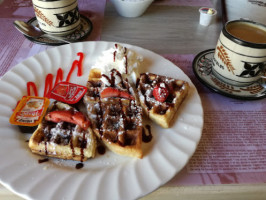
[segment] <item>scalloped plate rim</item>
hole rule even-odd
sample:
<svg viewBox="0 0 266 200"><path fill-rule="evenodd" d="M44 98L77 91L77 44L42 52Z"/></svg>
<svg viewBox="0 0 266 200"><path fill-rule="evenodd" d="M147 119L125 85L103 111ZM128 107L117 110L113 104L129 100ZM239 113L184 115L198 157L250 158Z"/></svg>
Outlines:
<svg viewBox="0 0 266 200"><path fill-rule="evenodd" d="M131 49L144 56L148 56L151 62L153 60L158 61L158 63L151 63L151 69L156 68L160 70L160 66L157 64L162 64L167 66L171 69L171 73L164 70L159 74L168 75L174 73L178 78L182 78L190 83L192 87L192 91L189 97L193 104L196 104L198 109L196 115L194 112L194 115L198 116L198 124L188 124L182 125L182 118L178 118L175 124L176 127L172 128L177 134L176 137L184 137L183 134L179 135L179 130L177 131L173 128L184 128L182 131L186 131L183 125L184 126L189 129L191 127L195 128L195 130L193 129L192 135L195 134L195 138L191 137L194 139L186 138L183 142L189 141L195 144L191 147L182 147L184 149L179 149L180 147L175 147L176 152L183 158L175 169L170 174L166 172L162 172L152 171L157 177L149 177L158 180L156 183L149 183L150 185L143 189L141 188L138 194L129 193L128 199L133 199L141 197L153 191L168 181L184 167L194 153L201 137L203 125L203 110L200 98L198 93L195 87L189 78L185 75L183 71L175 65L161 56L149 50L136 46L128 44L118 43ZM155 161L156 161L156 155L157 149L161 154L159 147L165 151L163 155L166 153L169 153L165 147L157 145L163 145L160 143L170 140L172 136L164 129L159 128L155 131L155 140L154 145L150 153L145 156L142 160L138 160L118 157L123 160L124 166L128 164L135 169L137 165L145 163L148 168L147 164L151 165L151 161L155 162L156 167L159 167L163 171L163 165L161 164L157 165ZM99 42L83 42L65 45L49 49L25 60L15 66L10 70L12 71L19 67L21 63L30 62L34 58L47 54L47 52L52 52L57 51L64 54L64 48L69 48L71 51L79 49L83 49L83 51L86 46L85 53L91 50L96 50L96 54L97 56L102 52L97 52L102 48L105 50L113 46L116 42L108 42L103 41ZM27 191L20 191L19 188L14 188L14 186L8 178L3 179L3 175L0 174L0 182L6 187L18 195L24 198L36 198L32 194L28 194ZM180 113L180 116L184 116L181 113L187 111L189 106L184 103L180 106L185 110ZM7 72L1 79L0 81L8 79L13 76L9 76L10 72ZM80 175L87 172L74 170L70 173L74 173ZM128 171L125 169L121 172L124 181L124 174ZM133 173L141 174L144 171L140 170L138 171L133 171ZM75 196L75 198L81 198L85 199L87 197L81 196ZM162 132L166 132L163 137L163 133L159 135L156 132ZM38 165L37 168L42 168L44 165ZM58 170L56 166L51 172ZM131 185L131 183L126 182L125 185ZM174 157L171 154L167 159ZM36 156L31 156L36 160L37 164ZM60 173L64 173L60 171L66 171L58 169ZM73 54L73 59L77 58ZM2 129L0 127L0 135ZM115 154L113 158L117 158ZM168 164L168 168L170 166L170 162ZM164 140L159 138L164 137L164 138ZM153 148L157 147L154 151L153 149ZM123 197L117 196L121 199ZM57 184L57 187L61 188ZM33 188L27 188L29 190ZM0 144L0 149L2 148ZM111 157L113 156L111 152ZM31 160L33 158L28 158ZM141 181L146 181L142 179ZM136 188L131 188L137 190ZM193 113L193 109L191 112ZM26 155L30 153L28 152ZM163 163L166 165L167 163ZM86 59L87 57L83 58ZM12 171L8 172L11 173Z"/></svg>

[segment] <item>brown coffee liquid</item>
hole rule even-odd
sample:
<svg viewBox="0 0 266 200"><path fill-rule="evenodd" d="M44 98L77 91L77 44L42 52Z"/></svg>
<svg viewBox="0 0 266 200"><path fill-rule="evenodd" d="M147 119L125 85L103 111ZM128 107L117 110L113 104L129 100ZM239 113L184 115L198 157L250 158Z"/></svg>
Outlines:
<svg viewBox="0 0 266 200"><path fill-rule="evenodd" d="M237 38L248 42L255 43L266 43L266 28L261 28L258 26L252 24L241 22L237 23L227 24L226 30L232 35Z"/></svg>

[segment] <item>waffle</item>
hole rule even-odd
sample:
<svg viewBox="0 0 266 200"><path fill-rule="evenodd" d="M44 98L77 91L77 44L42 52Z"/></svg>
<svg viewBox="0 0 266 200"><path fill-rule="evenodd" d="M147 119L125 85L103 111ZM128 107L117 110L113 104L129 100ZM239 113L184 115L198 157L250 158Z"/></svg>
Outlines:
<svg viewBox="0 0 266 200"><path fill-rule="evenodd" d="M172 123L178 108L181 104L187 95L189 90L189 84L184 81L171 78L164 76L157 75L152 73L142 73L136 87L137 87L137 91L139 96L141 106L142 106L144 111L149 118L164 128L169 128ZM164 102L160 102L156 100L153 94L153 91L156 85L160 84L164 83L166 87L169 91L169 95Z"/></svg>
<svg viewBox="0 0 266 200"><path fill-rule="evenodd" d="M106 147L115 153L121 155L133 157L142 158L142 150L141 146L142 142L142 109L136 100L120 97L109 97L101 98L101 92L106 88L106 84L101 81L101 74L100 70L96 69L92 69L90 72L89 79L87 85L88 90L83 99L85 104L87 107L88 116L90 119L92 126L92 128L97 137L104 143ZM128 93L133 96L135 96L134 91L127 81L122 80L119 84L110 83L109 87L115 88ZM120 73L116 71L112 71L118 74ZM121 79L123 77L120 75Z"/></svg>
<svg viewBox="0 0 266 200"><path fill-rule="evenodd" d="M72 107L66 104L59 102L54 102L38 127L31 137L29 141L29 146L32 152L37 154L42 155L64 159L69 159L79 161L84 161L90 158L95 156L96 144L96 139L90 127L83 128L79 125L78 125L64 121L60 121L57 123L50 121L50 115L52 111L69 111L72 113L77 113L78 111Z"/></svg>

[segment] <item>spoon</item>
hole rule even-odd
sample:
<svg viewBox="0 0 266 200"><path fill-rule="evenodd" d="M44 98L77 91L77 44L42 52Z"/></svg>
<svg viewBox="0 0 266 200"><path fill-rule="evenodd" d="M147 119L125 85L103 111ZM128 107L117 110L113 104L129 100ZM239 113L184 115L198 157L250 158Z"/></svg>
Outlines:
<svg viewBox="0 0 266 200"><path fill-rule="evenodd" d="M42 31L42 30L37 27L30 24L26 23L22 21L15 20L13 23L17 29L18 30L23 34L27 36L32 38L36 38L43 37L60 41L66 43L71 43L76 42L76 40L70 39L63 39L63 38L52 35L47 34Z"/></svg>

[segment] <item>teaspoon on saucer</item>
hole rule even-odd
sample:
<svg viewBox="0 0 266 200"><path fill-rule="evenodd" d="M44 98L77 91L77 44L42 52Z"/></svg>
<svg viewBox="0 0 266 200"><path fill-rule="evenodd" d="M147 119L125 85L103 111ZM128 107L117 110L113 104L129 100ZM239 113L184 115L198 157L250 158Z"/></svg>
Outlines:
<svg viewBox="0 0 266 200"><path fill-rule="evenodd" d="M62 38L57 36L51 35L45 33L40 29L37 27L27 23L23 22L24 21L15 20L13 23L17 29L18 30L23 34L29 37L34 38L38 38L43 37L55 40L61 41L67 43L72 43L77 41L75 40Z"/></svg>

